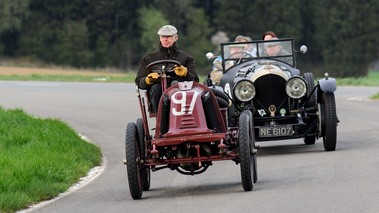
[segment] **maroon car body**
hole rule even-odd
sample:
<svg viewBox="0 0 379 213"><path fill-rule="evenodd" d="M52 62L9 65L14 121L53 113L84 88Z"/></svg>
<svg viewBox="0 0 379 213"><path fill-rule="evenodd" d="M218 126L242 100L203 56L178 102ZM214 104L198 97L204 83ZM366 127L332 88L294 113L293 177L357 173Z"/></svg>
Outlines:
<svg viewBox="0 0 379 213"><path fill-rule="evenodd" d="M150 171L157 171L164 168L175 170L184 175L195 175L206 171L213 161L232 160L241 165L241 174L242 184L245 191L250 191L257 180L256 165L256 154L255 143L253 135L252 116L249 110L242 113L238 126L228 127L227 109L229 99L223 91L216 87L210 87L194 82L181 82L173 72L175 66L180 66L179 62L171 60L162 60L151 64L146 68L150 72L156 72L160 74L163 94L160 100L157 114L151 113L148 100L145 91L140 91L137 87L137 91L142 117L135 122L131 122L127 124L125 145L126 151L126 162L130 193L133 199L141 199L143 190L150 190ZM169 87L167 85L167 78L177 78L179 82ZM150 119L155 119L155 128L149 130L149 123Z"/></svg>

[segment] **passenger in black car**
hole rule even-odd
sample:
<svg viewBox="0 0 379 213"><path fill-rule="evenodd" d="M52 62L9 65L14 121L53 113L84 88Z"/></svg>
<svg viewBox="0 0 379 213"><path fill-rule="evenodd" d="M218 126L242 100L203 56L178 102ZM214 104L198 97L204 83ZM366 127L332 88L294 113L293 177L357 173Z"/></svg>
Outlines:
<svg viewBox="0 0 379 213"><path fill-rule="evenodd" d="M265 48L265 52L262 54L264 55L272 57L275 56L283 56L290 55L290 54L287 50L283 49L281 43L279 42L270 42L264 44ZM293 60L292 57L282 57L277 59L280 60L286 63L290 64L294 63L291 61ZM267 40L269 41L273 40L277 40L279 39L274 37L269 39Z"/></svg>

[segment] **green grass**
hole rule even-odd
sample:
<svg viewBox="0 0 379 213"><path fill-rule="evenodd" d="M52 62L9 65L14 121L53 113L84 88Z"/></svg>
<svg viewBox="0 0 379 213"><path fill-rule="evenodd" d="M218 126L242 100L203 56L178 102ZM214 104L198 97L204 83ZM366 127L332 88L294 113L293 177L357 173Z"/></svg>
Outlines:
<svg viewBox="0 0 379 213"><path fill-rule="evenodd" d="M73 75L47 75L33 74L29 76L17 75L0 75L0 80L10 80L31 81L51 81L72 82L134 82L135 76L137 75L133 74L126 74L121 76L103 75L95 76Z"/></svg>
<svg viewBox="0 0 379 213"><path fill-rule="evenodd" d="M352 78L338 78L336 79L337 83L337 85L342 86L372 86L379 87L379 72L369 72L367 76L368 77Z"/></svg>
<svg viewBox="0 0 379 213"><path fill-rule="evenodd" d="M24 208L29 205L43 200L50 199L65 191L81 177L85 176L92 167L100 164L101 160L101 150L95 145L82 140L78 134L65 123L55 119L44 119L32 117L27 114L21 109L9 110L5 110L0 107L0 212L10 212Z"/></svg>
<svg viewBox="0 0 379 213"><path fill-rule="evenodd" d="M379 93L376 94L371 96L370 95L370 99L379 99Z"/></svg>
<svg viewBox="0 0 379 213"><path fill-rule="evenodd" d="M367 77L353 78L344 78L336 79L338 87L339 86L366 86L379 87L379 71L373 71L368 73ZM379 99L379 91L377 94L370 96L370 99L375 99L375 100Z"/></svg>
<svg viewBox="0 0 379 213"><path fill-rule="evenodd" d="M135 77L136 79L136 74L125 74L121 76L114 76L110 75L106 76L102 75L96 76L72 75L47 75L33 74L29 76L17 75L1 75L0 73L0 80L9 80L30 81L50 81L71 82L119 82L134 83ZM199 76L200 80L200 82L204 82L205 76Z"/></svg>

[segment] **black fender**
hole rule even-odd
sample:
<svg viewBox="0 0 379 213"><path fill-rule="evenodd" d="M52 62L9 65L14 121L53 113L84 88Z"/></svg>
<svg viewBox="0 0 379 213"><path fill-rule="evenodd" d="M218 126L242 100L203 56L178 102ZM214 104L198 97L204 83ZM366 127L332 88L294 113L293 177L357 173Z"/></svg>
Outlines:
<svg viewBox="0 0 379 213"><path fill-rule="evenodd" d="M322 94L325 93L331 93L335 92L337 88L336 81L334 78L331 78L327 77L329 78L324 78L319 80L317 86L317 103L321 103L320 102L322 99Z"/></svg>
<svg viewBox="0 0 379 213"><path fill-rule="evenodd" d="M336 91L337 87L336 80L333 78L328 77L328 78L321 79L318 81L319 85L319 89L320 88L322 92L327 93L332 93Z"/></svg>

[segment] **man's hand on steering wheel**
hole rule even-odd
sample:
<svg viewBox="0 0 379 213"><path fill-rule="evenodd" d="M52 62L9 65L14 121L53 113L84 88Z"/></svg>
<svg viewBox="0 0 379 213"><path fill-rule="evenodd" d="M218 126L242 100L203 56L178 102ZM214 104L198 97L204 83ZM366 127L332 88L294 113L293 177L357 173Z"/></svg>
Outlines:
<svg viewBox="0 0 379 213"><path fill-rule="evenodd" d="M159 79L159 74L157 73L151 73L146 77L145 81L147 85L153 85L156 81L157 83L158 77Z"/></svg>
<svg viewBox="0 0 379 213"><path fill-rule="evenodd" d="M187 68L183 66L178 66L174 68L175 73L179 76L182 77L186 77L187 75Z"/></svg>

